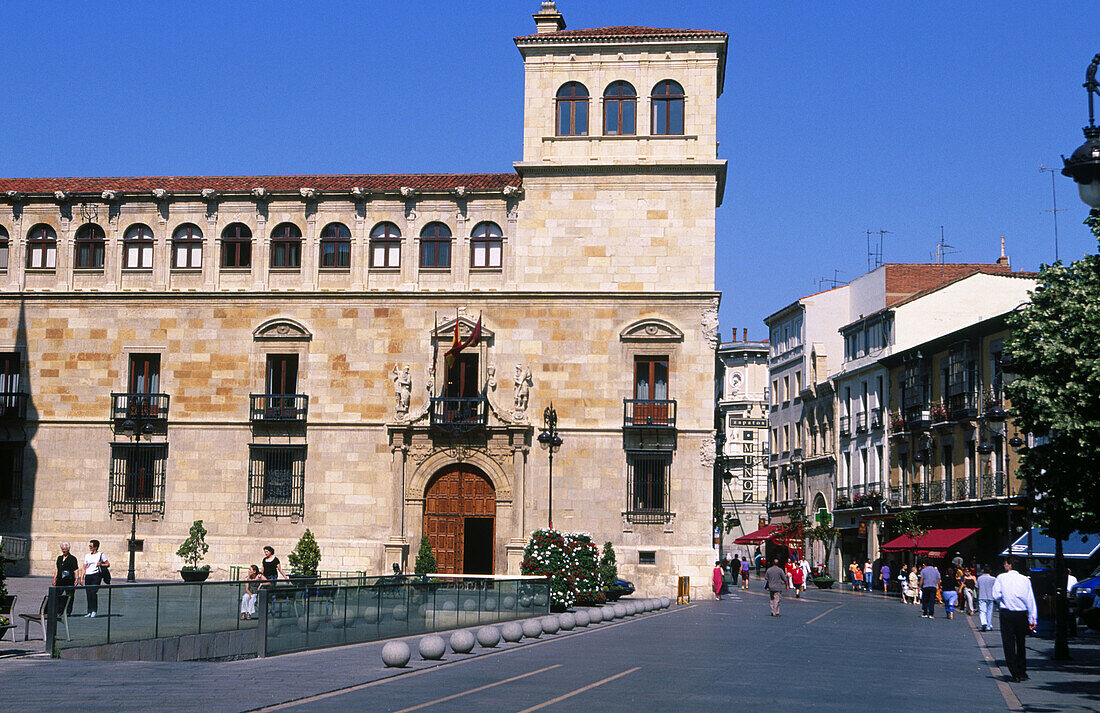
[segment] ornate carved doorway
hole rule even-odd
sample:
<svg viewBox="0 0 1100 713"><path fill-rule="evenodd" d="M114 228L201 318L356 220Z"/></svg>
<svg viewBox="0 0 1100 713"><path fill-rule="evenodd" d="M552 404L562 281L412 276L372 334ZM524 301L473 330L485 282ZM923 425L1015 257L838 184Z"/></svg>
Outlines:
<svg viewBox="0 0 1100 713"><path fill-rule="evenodd" d="M495 490L487 477L478 468L459 464L442 469L432 480L425 493L424 534L428 535L440 573L493 574L494 529L496 497Z"/></svg>

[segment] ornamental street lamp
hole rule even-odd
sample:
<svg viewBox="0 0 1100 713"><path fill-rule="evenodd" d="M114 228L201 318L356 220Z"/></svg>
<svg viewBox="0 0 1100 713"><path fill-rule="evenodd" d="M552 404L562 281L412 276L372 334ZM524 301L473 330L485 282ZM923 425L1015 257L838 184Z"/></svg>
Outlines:
<svg viewBox="0 0 1100 713"><path fill-rule="evenodd" d="M1089 125L1083 129L1086 141L1074 151L1068 159L1063 156L1064 166L1062 173L1077 182L1081 200L1095 211L1100 210L1100 128L1094 124L1094 95L1100 96L1100 84L1095 77L1100 66L1100 54L1096 54L1086 72L1085 86L1088 98Z"/></svg>
<svg viewBox="0 0 1100 713"><path fill-rule="evenodd" d="M130 490L130 497L124 498L131 515L131 531L128 543L129 556L126 582L135 582L136 521L139 508L137 497L140 487L135 487ZM140 434L151 435L155 430L152 423L139 417L126 418L121 425L122 430L132 435L136 440L140 440ZM141 477L151 477L149 473L141 472Z"/></svg>
<svg viewBox="0 0 1100 713"><path fill-rule="evenodd" d="M542 447L547 450L549 467L548 490L548 528L553 530L552 515L552 493L553 471L553 454L563 445L557 429L557 414L552 403L544 411L543 417L544 425L537 439Z"/></svg>

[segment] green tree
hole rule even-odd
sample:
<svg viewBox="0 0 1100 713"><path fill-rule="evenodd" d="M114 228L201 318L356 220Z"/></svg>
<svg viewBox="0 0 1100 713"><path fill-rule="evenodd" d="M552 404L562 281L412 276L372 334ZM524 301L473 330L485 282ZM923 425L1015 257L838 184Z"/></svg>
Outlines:
<svg viewBox="0 0 1100 713"><path fill-rule="evenodd" d="M906 509L896 513L893 520L893 530L898 536L903 535L908 535L914 542L914 550L919 549L919 540L930 530L924 515L918 511L910 509Z"/></svg>
<svg viewBox="0 0 1100 713"><path fill-rule="evenodd" d="M414 572L417 575L421 575L438 572L438 567L437 562L432 550L430 539L427 535L423 535L421 541L419 550L415 561Z"/></svg>
<svg viewBox="0 0 1100 713"><path fill-rule="evenodd" d="M209 546L205 542L205 537L208 532L203 526L203 520L195 520L190 529L188 538L179 547L176 554L185 561L187 569L198 569L198 564L209 550ZM209 569L209 565L205 565L203 569Z"/></svg>
<svg viewBox="0 0 1100 713"><path fill-rule="evenodd" d="M307 528L297 543L293 551L288 554L288 559L293 574L301 576L316 576L317 571L321 556L321 551L311 530Z"/></svg>
<svg viewBox="0 0 1100 713"><path fill-rule="evenodd" d="M607 541L604 545L599 565L599 570L601 583L605 591L612 588L617 578L617 566L615 553L611 542Z"/></svg>
<svg viewBox="0 0 1100 713"><path fill-rule="evenodd" d="M1036 288L1031 294L1031 301L1008 317L1011 334L1004 346L1012 364L1007 370L1016 377L1006 387L1018 429L1038 436L1035 446L1022 454L1019 471L1033 497L1035 521L1055 537L1064 538L1074 530L1091 533L1100 532L1100 468L1095 467L1100 454L1100 255L1090 254L1066 267L1060 262L1041 267ZM1100 241L1100 213L1093 211L1086 223Z"/></svg>

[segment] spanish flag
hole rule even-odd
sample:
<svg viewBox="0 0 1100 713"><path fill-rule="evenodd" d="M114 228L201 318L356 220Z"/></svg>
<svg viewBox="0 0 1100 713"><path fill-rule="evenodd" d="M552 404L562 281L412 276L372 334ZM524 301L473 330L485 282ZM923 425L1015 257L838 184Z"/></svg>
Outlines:
<svg viewBox="0 0 1100 713"><path fill-rule="evenodd" d="M482 330L482 318L479 313L479 318L469 336L466 340L461 340L459 330L459 321L457 317L455 321L453 338L451 347L445 354L445 367L449 371L455 360L457 354L467 347L475 344L479 341Z"/></svg>

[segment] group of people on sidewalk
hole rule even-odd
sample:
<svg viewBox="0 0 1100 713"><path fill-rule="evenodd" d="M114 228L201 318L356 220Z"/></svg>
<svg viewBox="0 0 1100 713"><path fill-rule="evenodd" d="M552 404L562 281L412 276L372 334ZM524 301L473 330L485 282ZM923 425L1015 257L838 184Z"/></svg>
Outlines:
<svg viewBox="0 0 1100 713"><path fill-rule="evenodd" d="M721 600L722 593L737 586L740 579L740 589L749 589L751 564L749 558L741 559L736 555L733 560L729 561L724 558L716 561L712 576L712 586L716 599ZM800 597L811 577L811 567L805 559L789 559L783 568L786 578L786 588L796 591L796 597Z"/></svg>

